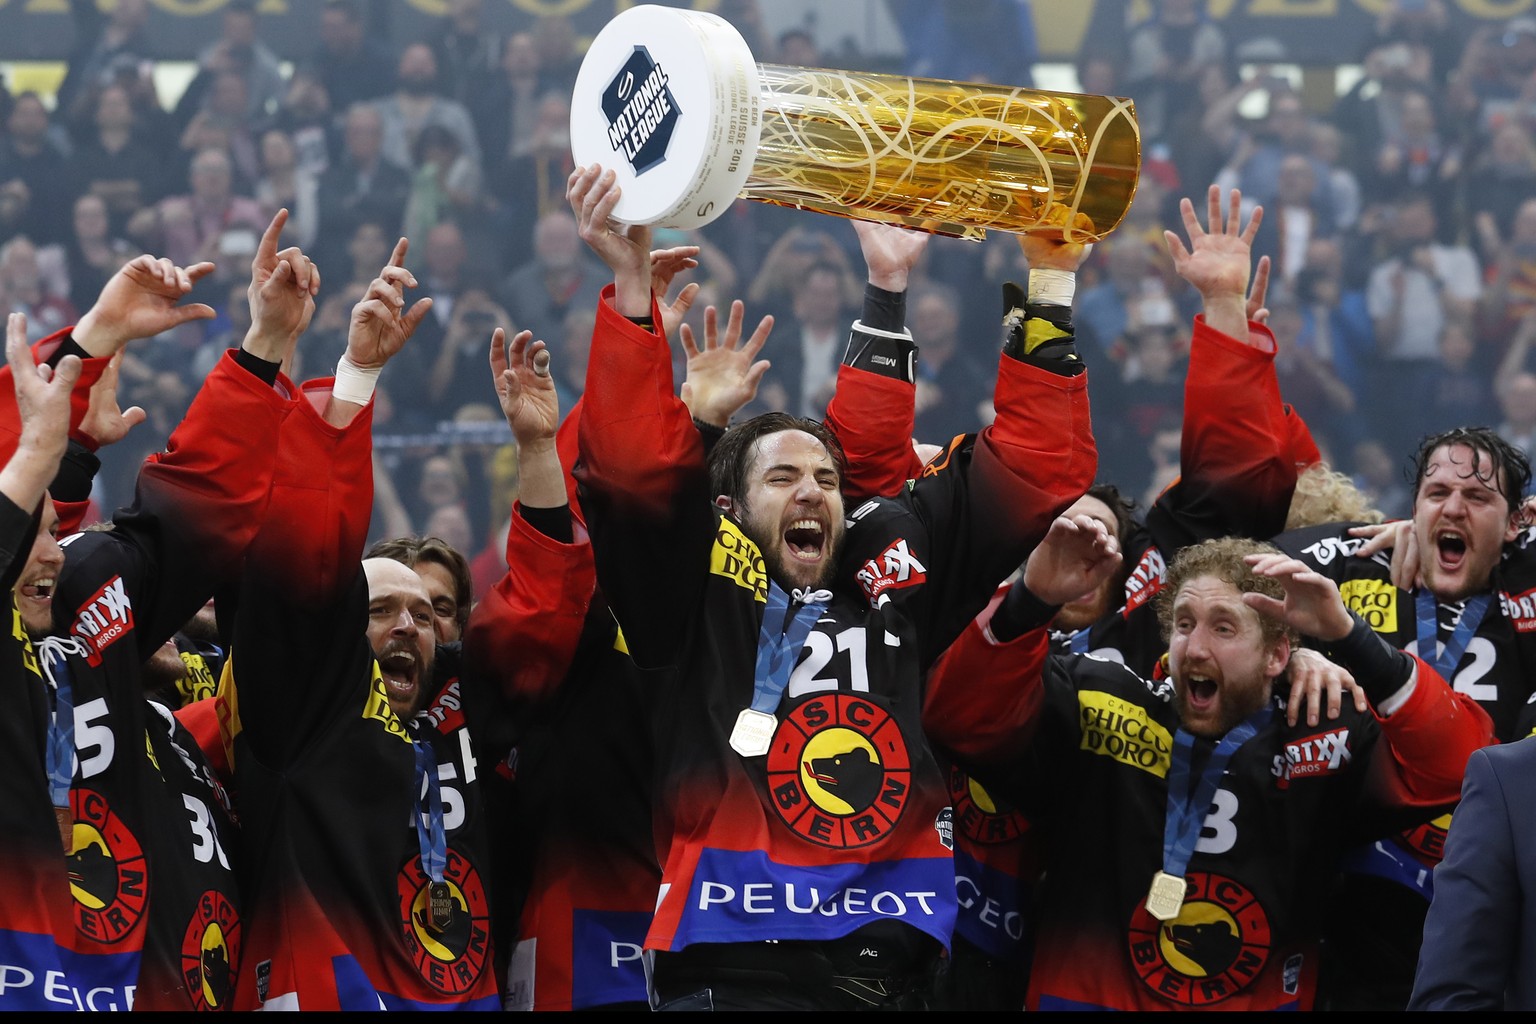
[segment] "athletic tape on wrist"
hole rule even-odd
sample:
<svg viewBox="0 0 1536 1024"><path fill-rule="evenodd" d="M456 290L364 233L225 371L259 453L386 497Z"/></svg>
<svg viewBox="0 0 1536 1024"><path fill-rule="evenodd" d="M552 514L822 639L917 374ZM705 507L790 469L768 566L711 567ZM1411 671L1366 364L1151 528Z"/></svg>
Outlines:
<svg viewBox="0 0 1536 1024"><path fill-rule="evenodd" d="M365 405L370 401L375 389L376 382L382 367L370 368L357 367L344 353L338 362L334 376L332 394L336 399L361 405Z"/></svg>
<svg viewBox="0 0 1536 1024"><path fill-rule="evenodd" d="M1053 269L1031 269L1028 278L1028 302L1034 304L1043 304L1065 306L1071 306L1075 294L1076 272Z"/></svg>

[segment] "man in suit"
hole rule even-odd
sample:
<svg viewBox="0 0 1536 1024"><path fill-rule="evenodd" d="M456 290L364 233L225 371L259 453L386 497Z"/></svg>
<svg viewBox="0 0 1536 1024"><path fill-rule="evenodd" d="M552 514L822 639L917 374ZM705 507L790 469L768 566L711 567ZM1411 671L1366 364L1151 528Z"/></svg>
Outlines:
<svg viewBox="0 0 1536 1024"><path fill-rule="evenodd" d="M1520 741L1476 750L1468 761L1461 797L1446 839L1445 857L1434 873L1434 896L1428 912L1409 1010L1536 1010L1536 832L1536 806L1528 799L1531 782L1536 779L1536 740L1528 736Z"/></svg>

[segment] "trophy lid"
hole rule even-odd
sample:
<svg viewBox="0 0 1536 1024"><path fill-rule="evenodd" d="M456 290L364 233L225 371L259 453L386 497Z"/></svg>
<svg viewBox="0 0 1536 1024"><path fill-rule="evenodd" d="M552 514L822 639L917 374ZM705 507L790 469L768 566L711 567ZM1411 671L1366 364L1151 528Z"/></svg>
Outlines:
<svg viewBox="0 0 1536 1024"><path fill-rule="evenodd" d="M620 223L682 228L698 228L720 216L743 188L755 158L761 129L757 65L742 35L724 19L705 12L642 4L621 12L596 35L583 60L572 95L570 136L573 155L579 165L599 164L615 171L623 194L612 215Z"/></svg>

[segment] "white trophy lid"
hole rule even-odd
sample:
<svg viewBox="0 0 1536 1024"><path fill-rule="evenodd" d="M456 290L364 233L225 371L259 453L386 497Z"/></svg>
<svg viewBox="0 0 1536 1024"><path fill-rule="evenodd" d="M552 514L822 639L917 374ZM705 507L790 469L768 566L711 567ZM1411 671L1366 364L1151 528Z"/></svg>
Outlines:
<svg viewBox="0 0 1536 1024"><path fill-rule="evenodd" d="M724 19L705 12L642 4L619 13L597 34L585 56L572 93L570 137L574 159L580 166L598 164L617 173L622 195L612 215L617 222L686 229L703 226L722 214L744 187L761 137L758 67L742 35Z"/></svg>

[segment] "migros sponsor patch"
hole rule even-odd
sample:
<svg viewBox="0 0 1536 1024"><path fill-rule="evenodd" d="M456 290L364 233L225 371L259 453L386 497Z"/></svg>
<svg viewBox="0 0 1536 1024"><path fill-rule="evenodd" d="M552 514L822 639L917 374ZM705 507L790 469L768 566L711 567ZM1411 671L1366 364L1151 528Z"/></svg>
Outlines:
<svg viewBox="0 0 1536 1024"><path fill-rule="evenodd" d="M134 627L134 618L131 603L121 576L114 576L80 606L74 617L72 633L84 643L87 649L86 657L89 664L96 667L101 663L103 652L114 643L131 633Z"/></svg>
<svg viewBox="0 0 1536 1024"><path fill-rule="evenodd" d="M1278 779L1280 788L1285 788L1292 779L1323 777L1341 773L1349 767L1353 755L1349 745L1349 729L1339 728L1306 737L1285 745L1284 753L1275 757L1274 773Z"/></svg>
<svg viewBox="0 0 1536 1024"><path fill-rule="evenodd" d="M762 556L758 547L728 518L722 517L711 554L711 573L730 579L744 589L752 591L756 601L766 603L768 580Z"/></svg>
<svg viewBox="0 0 1536 1024"><path fill-rule="evenodd" d="M1154 546L1148 548L1133 571L1127 578L1125 586L1125 608L1123 614L1128 616L1132 611L1145 604L1160 590L1166 573L1166 562L1160 550Z"/></svg>
<svg viewBox="0 0 1536 1024"><path fill-rule="evenodd" d="M1512 624L1515 630L1522 633L1536 632L1536 588L1516 595L1501 591L1499 597L1505 615Z"/></svg>
<svg viewBox="0 0 1536 1024"><path fill-rule="evenodd" d="M1388 581L1369 579L1356 579L1343 582L1339 587L1342 599L1348 608L1363 618L1372 629L1379 633L1392 634L1398 631L1398 589Z"/></svg>
<svg viewBox="0 0 1536 1024"><path fill-rule="evenodd" d="M856 577L859 584L873 605L884 592L890 589L914 586L926 581L926 566L912 554L908 542L903 538L898 538L880 554L869 560L858 570Z"/></svg>
<svg viewBox="0 0 1536 1024"><path fill-rule="evenodd" d="M1171 758L1171 734L1167 729L1150 718L1145 708L1107 693L1089 690L1078 693L1080 722L1082 729L1080 746L1082 750L1108 757L1161 778L1166 778Z"/></svg>

